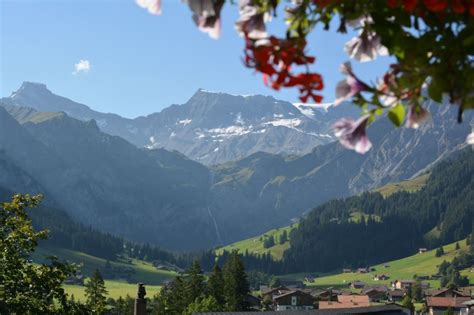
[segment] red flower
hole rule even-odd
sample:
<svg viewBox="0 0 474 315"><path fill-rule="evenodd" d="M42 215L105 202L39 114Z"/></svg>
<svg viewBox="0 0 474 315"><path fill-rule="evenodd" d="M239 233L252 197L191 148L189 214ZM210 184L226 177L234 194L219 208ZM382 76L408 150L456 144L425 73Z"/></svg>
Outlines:
<svg viewBox="0 0 474 315"><path fill-rule="evenodd" d="M446 0L424 0L424 3L427 9L433 12L440 12L446 10L448 7L448 1Z"/></svg>

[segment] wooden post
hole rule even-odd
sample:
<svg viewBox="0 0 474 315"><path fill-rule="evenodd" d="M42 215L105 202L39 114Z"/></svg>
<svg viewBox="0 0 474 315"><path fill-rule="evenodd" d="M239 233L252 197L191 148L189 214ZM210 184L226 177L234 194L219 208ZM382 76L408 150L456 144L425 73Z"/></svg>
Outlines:
<svg viewBox="0 0 474 315"><path fill-rule="evenodd" d="M134 310L134 315L146 315L146 301L145 297L146 293L146 290L144 286L144 283L139 283L138 286L137 298L135 299Z"/></svg>

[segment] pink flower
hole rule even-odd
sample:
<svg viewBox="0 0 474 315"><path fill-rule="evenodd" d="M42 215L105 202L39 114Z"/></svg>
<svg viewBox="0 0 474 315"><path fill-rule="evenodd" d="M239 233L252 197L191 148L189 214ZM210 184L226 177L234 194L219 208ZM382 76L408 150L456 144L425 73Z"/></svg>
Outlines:
<svg viewBox="0 0 474 315"><path fill-rule="evenodd" d="M368 138L366 132L366 128L368 120L370 116L366 115L356 121L349 119L344 118L336 122L333 127L335 135L343 146L349 149L354 150L358 153L363 154L370 150L372 144Z"/></svg>
<svg viewBox="0 0 474 315"><path fill-rule="evenodd" d="M220 12L224 4L224 0L183 0L186 2L193 13L193 19L196 24L201 31L207 33L211 38L216 39L220 37L221 27Z"/></svg>
<svg viewBox="0 0 474 315"><path fill-rule="evenodd" d="M264 39L268 37L265 24L269 19L268 13L260 12L258 7L254 5L252 0L239 0L239 10L240 16L236 24L236 30L241 36L245 36L253 40L259 40Z"/></svg>
<svg viewBox="0 0 474 315"><path fill-rule="evenodd" d="M468 135L466 138L466 143L472 145L474 145L474 131L469 134Z"/></svg>
<svg viewBox="0 0 474 315"><path fill-rule="evenodd" d="M161 0L136 0L137 5L145 9L147 9L149 13L156 15L160 15L161 13Z"/></svg>
<svg viewBox="0 0 474 315"><path fill-rule="evenodd" d="M349 56L361 62L365 62L372 61L379 55L384 56L388 55L388 51L386 47L381 44L380 38L375 32L369 31L362 31L358 37L355 37L346 43L344 49Z"/></svg>
<svg viewBox="0 0 474 315"><path fill-rule="evenodd" d="M430 113L422 107L420 106L410 106L406 122L406 127L410 128L417 129L429 119L430 115Z"/></svg>
<svg viewBox="0 0 474 315"><path fill-rule="evenodd" d="M334 105L335 107L344 101L351 98L360 92L366 90L367 88L366 84L357 79L357 77L353 74L350 62L346 62L340 66L340 69L343 74L346 74L346 79L339 82L336 87L336 99Z"/></svg>

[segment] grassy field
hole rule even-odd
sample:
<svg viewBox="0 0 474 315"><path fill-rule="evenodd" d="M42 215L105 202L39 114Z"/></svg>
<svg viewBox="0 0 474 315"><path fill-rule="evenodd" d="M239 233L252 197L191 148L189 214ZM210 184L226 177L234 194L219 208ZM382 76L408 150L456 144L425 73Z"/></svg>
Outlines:
<svg viewBox="0 0 474 315"><path fill-rule="evenodd" d="M133 284L122 281L116 280L105 280L106 288L108 292L107 297L116 299L120 297L124 297L128 295L132 297L135 297L137 293L137 284ZM74 295L75 300L84 301L85 299L85 287L76 285L64 285L65 291L70 295ZM146 285L147 297L151 298L161 290L161 286L151 285Z"/></svg>
<svg viewBox="0 0 474 315"><path fill-rule="evenodd" d="M261 254L266 253L270 253L274 259L281 260L284 251L290 247L289 241L287 241L282 244L279 243L280 236L285 230L289 238L290 231L294 228L296 228L297 224L292 224L292 225L267 231L266 233L261 235L240 241L215 250L218 255L222 253L223 250L229 251L236 250L243 252L247 251L250 253ZM273 236L275 240L275 245L268 248L264 248L264 238Z"/></svg>
<svg viewBox="0 0 474 315"><path fill-rule="evenodd" d="M134 259L111 261L110 264L114 267L127 267L132 268L136 271L133 275L133 283L129 283L124 280L114 279L105 279L106 287L108 291L108 297L117 298L121 296L124 297L128 294L133 297L137 294L137 283L142 282L146 284L147 296L151 297L159 292L164 281L173 278L177 275L174 271L160 270L155 268L152 264L142 261ZM53 247L38 247L32 257L34 261L40 262L44 261L46 256L56 256L61 259L80 264L80 271L86 276L90 276L95 269L103 269L105 265L106 260L80 252ZM84 300L85 287L77 285L63 285L68 294L73 294L77 300Z"/></svg>
<svg viewBox="0 0 474 315"><path fill-rule="evenodd" d="M106 260L80 252L57 248L40 247L33 255L33 260L38 261L42 261L45 257L54 255L62 259L82 265L80 269L83 274L89 277L95 269L103 269L105 265ZM161 285L165 280L176 277L176 273L172 271L162 270L156 269L152 264L142 261L131 259L131 264L127 263L125 260L111 261L111 265L115 267L132 267L135 271L133 278L136 282L143 282L152 285Z"/></svg>
<svg viewBox="0 0 474 315"><path fill-rule="evenodd" d="M414 192L420 190L426 183L428 179L430 174L428 173L423 175L422 175L410 180L403 181L395 183L390 183L383 186L374 190L381 193L385 197L387 197L394 193L399 191L403 191Z"/></svg>
<svg viewBox="0 0 474 315"><path fill-rule="evenodd" d="M467 250L467 246L464 241L460 241L460 250L455 251L455 243L444 246L445 255L439 257L435 257L435 250L429 251L421 254L417 254L401 259L381 264L374 266L375 271L367 274L351 273L343 273L324 275L319 274L313 283L305 283L309 286L327 287L332 286L338 287L345 286L349 283L357 280L362 281L368 284L387 284L397 279L412 279L414 275L423 276L428 276L436 273L438 265L444 260L451 261L460 251ZM374 281L372 277L376 274L387 274L390 278L385 281ZM302 279L310 273L305 274L285 275L284 278ZM462 274L468 276L472 283L474 280L474 273L470 273L469 270L464 270ZM431 287L435 288L439 288L439 281L429 280Z"/></svg>

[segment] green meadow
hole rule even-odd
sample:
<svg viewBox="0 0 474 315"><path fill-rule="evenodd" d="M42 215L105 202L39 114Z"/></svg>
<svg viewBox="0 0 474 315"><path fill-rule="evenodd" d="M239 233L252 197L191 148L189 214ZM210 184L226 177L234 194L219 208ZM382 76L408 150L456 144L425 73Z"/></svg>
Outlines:
<svg viewBox="0 0 474 315"><path fill-rule="evenodd" d="M280 235L285 231L287 232L289 240L291 230L297 227L297 224L292 224L292 225L280 228L270 230L263 234L258 236L247 239L216 249L216 252L219 256L224 251L230 251L237 250L242 253L244 253L247 251L254 254L263 254L270 253L274 259L281 260L283 256L284 251L289 248L291 242L287 241L282 244L279 243ZM265 238L269 237L273 236L275 241L275 245L268 248L264 248L264 242Z"/></svg>

